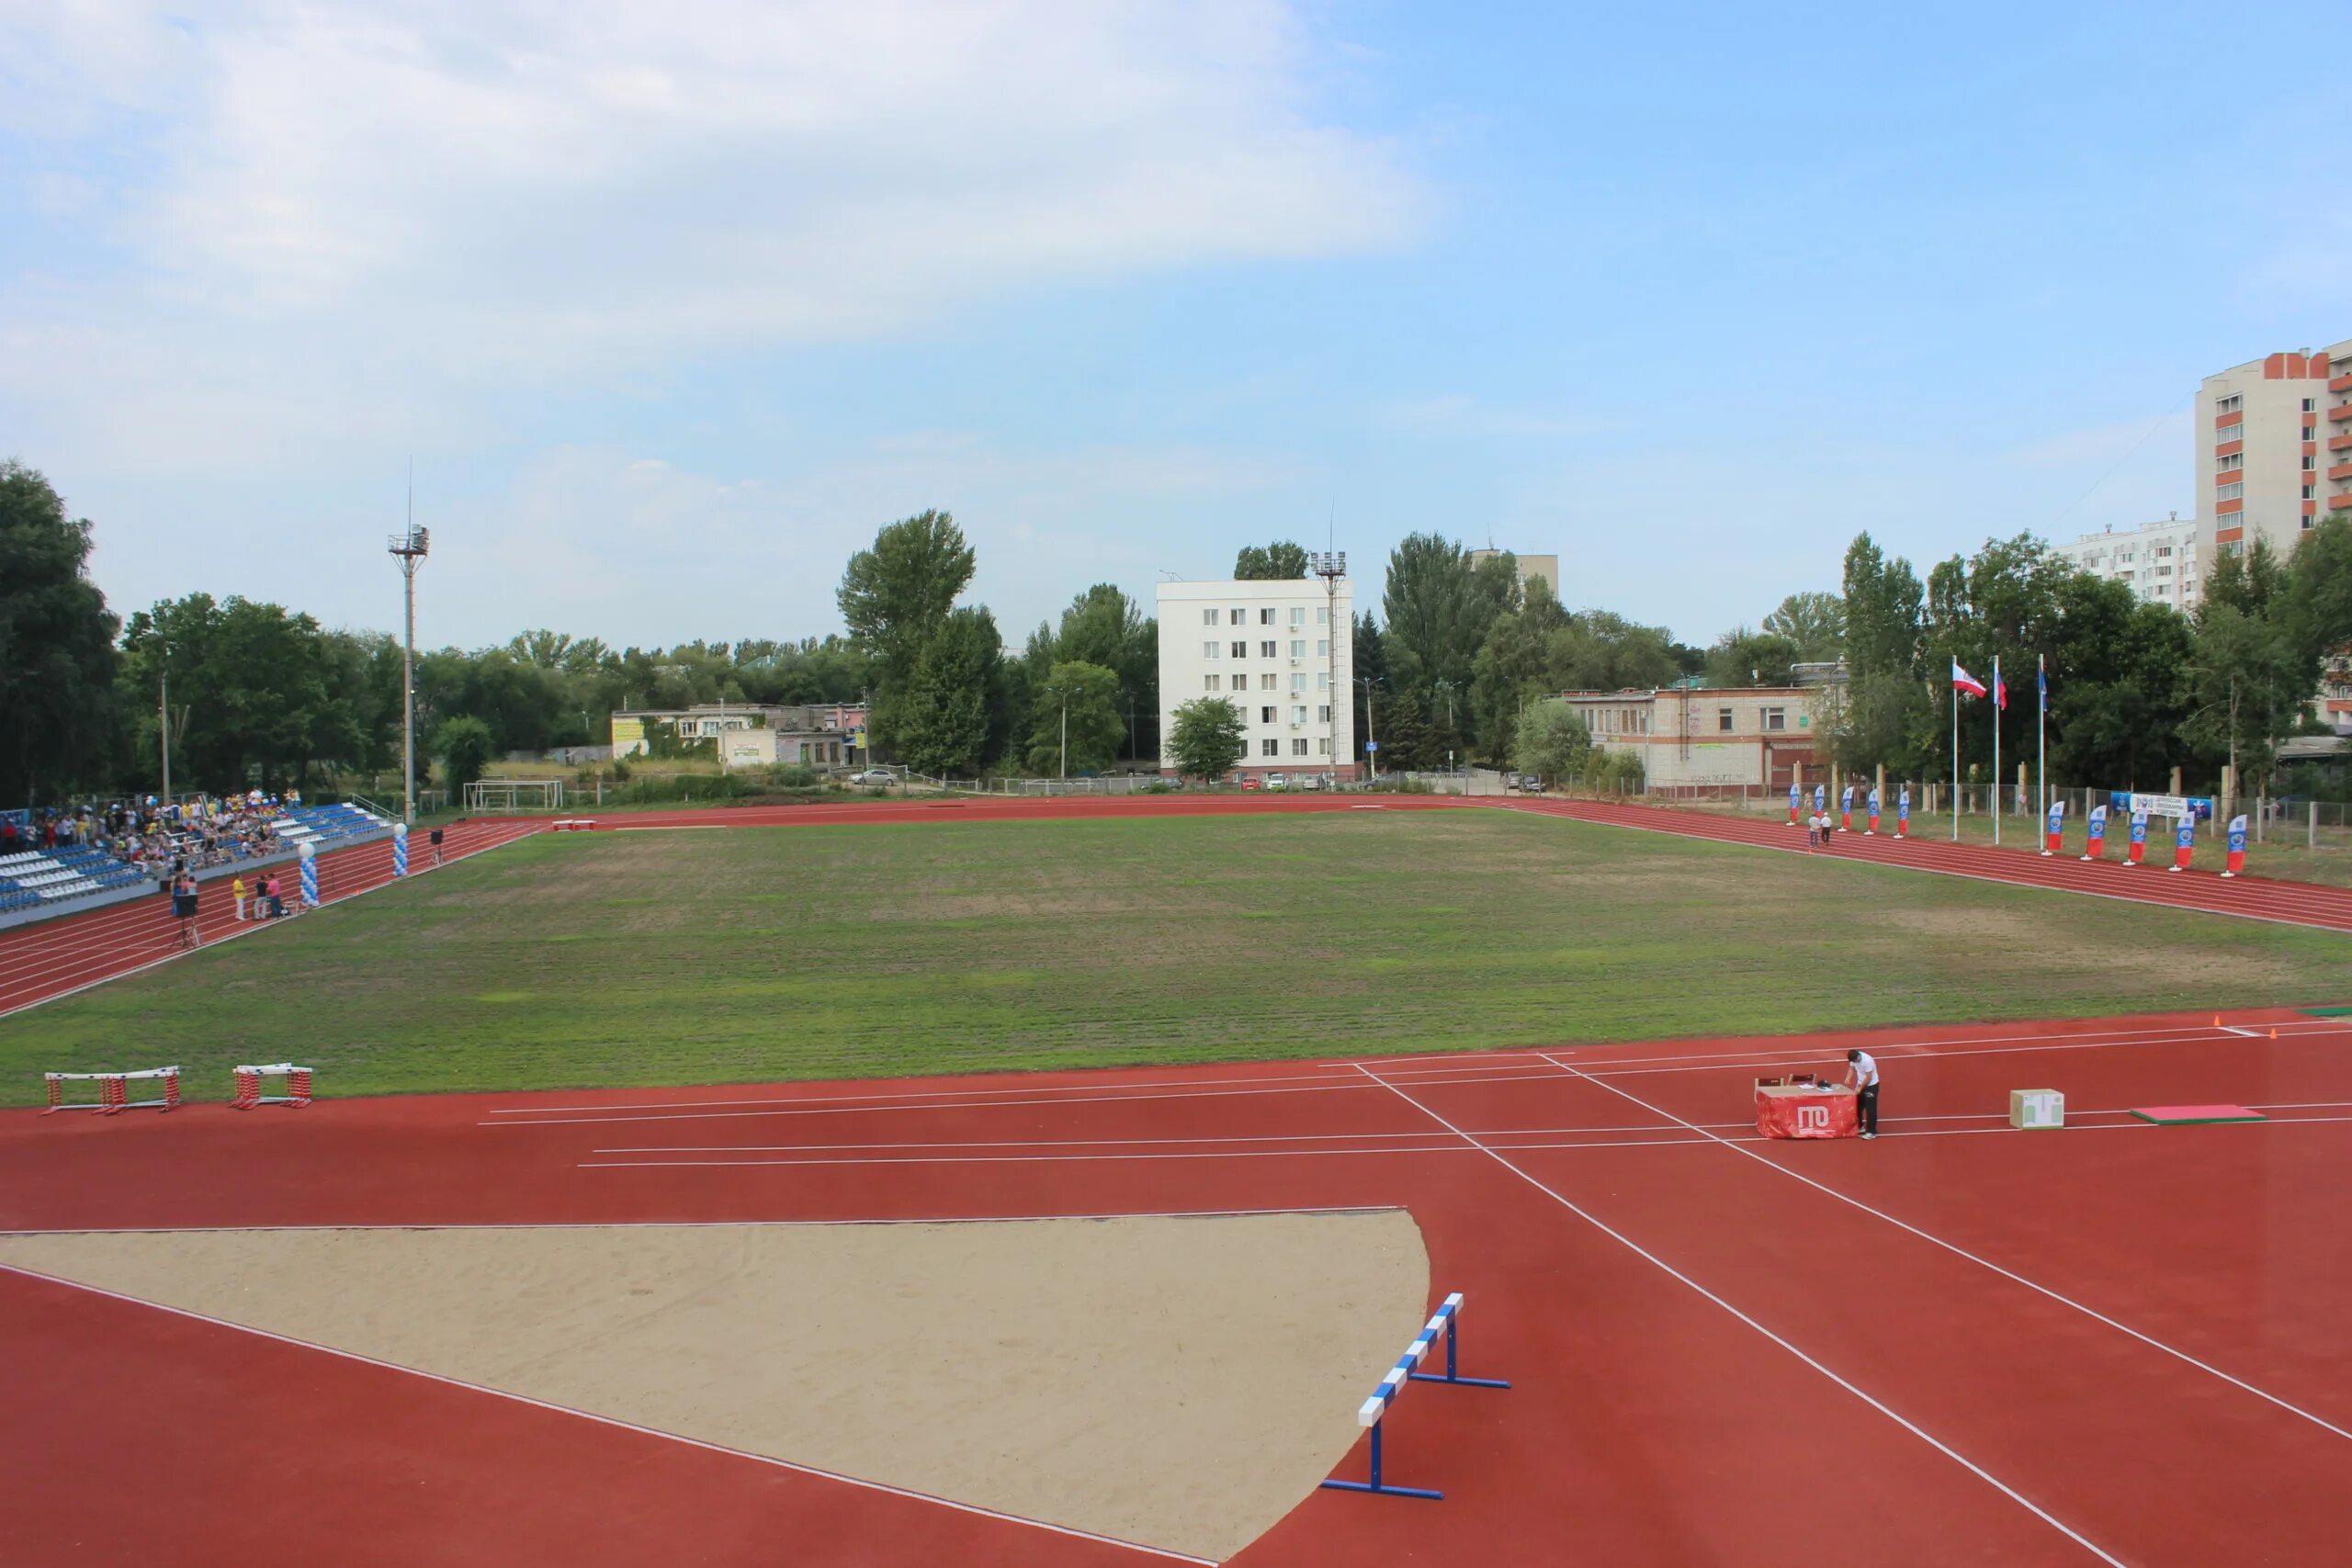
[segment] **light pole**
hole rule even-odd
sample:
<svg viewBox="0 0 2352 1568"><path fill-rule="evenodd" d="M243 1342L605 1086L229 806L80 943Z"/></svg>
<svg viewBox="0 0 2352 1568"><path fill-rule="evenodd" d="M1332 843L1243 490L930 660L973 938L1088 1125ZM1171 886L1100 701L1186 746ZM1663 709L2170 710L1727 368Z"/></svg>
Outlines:
<svg viewBox="0 0 2352 1568"><path fill-rule="evenodd" d="M1368 765L1371 780L1377 781L1377 753L1374 688L1382 683L1381 677L1360 677L1357 682L1366 689L1366 736Z"/></svg>
<svg viewBox="0 0 2352 1568"><path fill-rule="evenodd" d="M403 649L403 756L404 771L403 823L413 824L415 818L416 778L414 736L415 702L413 675L416 570L429 550L429 530L414 525L413 518L413 486L410 500L410 521L404 534L391 536L387 548L397 561L404 580L405 613L405 634Z"/></svg>
<svg viewBox="0 0 2352 1568"><path fill-rule="evenodd" d="M1308 555L1309 572L1324 580L1327 592L1327 672L1326 694L1329 700L1329 717L1328 762L1333 785L1337 786L1340 752L1338 742L1338 694L1340 684L1337 675L1337 651L1340 645L1337 590L1345 576L1347 566L1345 552L1327 551Z"/></svg>
<svg viewBox="0 0 2352 1568"><path fill-rule="evenodd" d="M1066 689L1048 684L1045 689L1058 697L1060 715L1059 724L1060 750L1059 779L1067 782L1067 715L1069 699L1074 695L1082 695L1087 688L1081 683Z"/></svg>

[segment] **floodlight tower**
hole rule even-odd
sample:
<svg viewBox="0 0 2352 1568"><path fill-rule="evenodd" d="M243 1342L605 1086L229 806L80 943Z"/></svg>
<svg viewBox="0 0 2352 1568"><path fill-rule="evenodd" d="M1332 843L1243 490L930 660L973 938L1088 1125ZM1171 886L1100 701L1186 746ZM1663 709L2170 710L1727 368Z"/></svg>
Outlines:
<svg viewBox="0 0 2352 1568"><path fill-rule="evenodd" d="M1327 685L1331 701L1329 711L1329 761L1334 787L1339 782L1337 770L1340 759L1338 739L1340 699L1345 693L1337 677L1337 650L1340 645L1337 608L1337 589L1347 570L1346 552L1328 551L1308 554L1309 571L1325 581L1329 607L1327 612Z"/></svg>
<svg viewBox="0 0 2352 1568"><path fill-rule="evenodd" d="M412 489L409 524L404 533L390 537L388 552L395 558L405 581L405 635L403 659L403 741L404 773L403 823L414 824L416 796L414 732L415 705L413 680L415 604L415 574L429 547L429 531L413 524Z"/></svg>

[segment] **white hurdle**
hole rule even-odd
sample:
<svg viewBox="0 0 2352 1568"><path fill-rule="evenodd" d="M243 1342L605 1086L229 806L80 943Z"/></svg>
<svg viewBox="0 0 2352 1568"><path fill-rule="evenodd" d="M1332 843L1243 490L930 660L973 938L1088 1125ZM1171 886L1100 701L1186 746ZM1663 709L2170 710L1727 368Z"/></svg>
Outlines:
<svg viewBox="0 0 2352 1568"><path fill-rule="evenodd" d="M1416 1381L1470 1387L1510 1388L1508 1380L1464 1377L1458 1371L1458 1325L1464 1301L1462 1292L1451 1293L1357 1411L1358 1426L1370 1431L1369 1480L1363 1482L1329 1478L1319 1483L1326 1488L1442 1500L1442 1492L1387 1483L1384 1479L1384 1436L1385 1416L1408 1382ZM1442 1335L1445 1350L1445 1371L1441 1374L1419 1371Z"/></svg>
<svg viewBox="0 0 2352 1568"><path fill-rule="evenodd" d="M169 1111L181 1102L180 1068L175 1066L136 1071L81 1073L44 1072L46 1104L42 1116L63 1111L90 1111L111 1116L128 1109L153 1108ZM62 1083L69 1081L97 1081L101 1099L94 1102L68 1102L63 1100ZM130 1100L127 1087L129 1080L160 1080L160 1099Z"/></svg>
<svg viewBox="0 0 2352 1568"><path fill-rule="evenodd" d="M260 1065L241 1065L233 1067L234 1097L231 1102L232 1108L243 1110L264 1104L277 1104L299 1108L311 1104L314 1068L286 1063ZM285 1095L269 1095L263 1092L265 1076L284 1077Z"/></svg>

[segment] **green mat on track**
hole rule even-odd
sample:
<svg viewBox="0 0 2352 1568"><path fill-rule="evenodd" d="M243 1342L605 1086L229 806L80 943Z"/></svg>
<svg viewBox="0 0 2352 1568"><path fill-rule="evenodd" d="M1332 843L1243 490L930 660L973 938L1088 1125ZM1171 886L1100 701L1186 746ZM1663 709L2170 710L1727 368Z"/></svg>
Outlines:
<svg viewBox="0 0 2352 1568"><path fill-rule="evenodd" d="M2306 1016L2324 1018L2352 1017L2352 1007L2329 1007L2327 1008L2310 1008L2298 1010Z"/></svg>
<svg viewBox="0 0 2352 1568"><path fill-rule="evenodd" d="M2223 1104L2209 1104L2140 1108L2133 1108L2130 1114L2143 1121L2161 1125L2180 1125L2259 1122L2266 1120L2263 1115L2242 1106Z"/></svg>

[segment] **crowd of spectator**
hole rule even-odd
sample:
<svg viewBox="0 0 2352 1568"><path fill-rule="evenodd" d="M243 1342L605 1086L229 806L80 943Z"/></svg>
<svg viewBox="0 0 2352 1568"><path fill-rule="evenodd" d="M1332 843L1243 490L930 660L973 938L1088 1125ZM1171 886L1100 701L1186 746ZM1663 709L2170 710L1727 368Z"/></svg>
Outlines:
<svg viewBox="0 0 2352 1568"><path fill-rule="evenodd" d="M278 846L273 820L301 802L299 792L288 791L281 796L256 791L221 796L199 795L160 804L155 796L103 804L91 803L0 815L0 857L28 850L96 848L168 883L184 874L268 853Z"/></svg>

